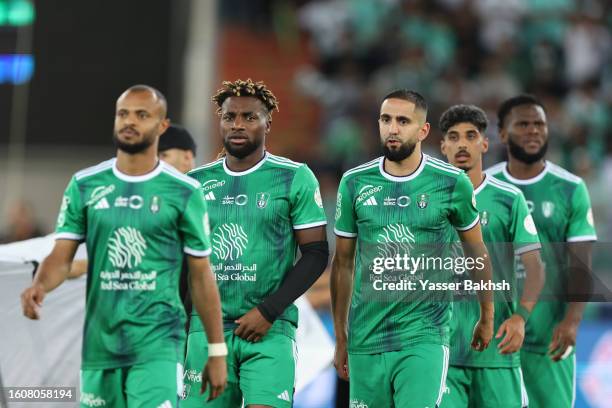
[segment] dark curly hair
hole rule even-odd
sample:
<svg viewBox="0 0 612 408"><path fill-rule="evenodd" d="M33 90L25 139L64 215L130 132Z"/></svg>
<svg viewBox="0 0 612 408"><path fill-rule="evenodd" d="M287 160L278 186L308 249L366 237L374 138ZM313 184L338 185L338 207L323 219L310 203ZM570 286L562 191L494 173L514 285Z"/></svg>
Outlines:
<svg viewBox="0 0 612 408"><path fill-rule="evenodd" d="M234 96L251 96L258 99L263 103L267 110L270 116L273 110L278 110L278 101L274 95L266 86L263 82L253 82L250 78L245 81L239 79L233 82L229 81L223 81L222 86L212 98L212 100L217 106L217 113L220 114L222 105L227 98Z"/></svg>
<svg viewBox="0 0 612 408"><path fill-rule="evenodd" d="M459 123L472 123L480 132L484 132L487 128L488 124L488 120L485 112L480 108L474 105L461 104L452 106L441 115L439 122L439 126L442 132L446 133L450 128Z"/></svg>
<svg viewBox="0 0 612 408"><path fill-rule="evenodd" d="M497 113L498 119L498 129L500 130L504 127L504 123L506 118L512 109L518 106L527 105L533 105L540 106L545 112L546 110L543 104L534 95L526 94L520 94L522 95L515 96L504 101L499 108Z"/></svg>

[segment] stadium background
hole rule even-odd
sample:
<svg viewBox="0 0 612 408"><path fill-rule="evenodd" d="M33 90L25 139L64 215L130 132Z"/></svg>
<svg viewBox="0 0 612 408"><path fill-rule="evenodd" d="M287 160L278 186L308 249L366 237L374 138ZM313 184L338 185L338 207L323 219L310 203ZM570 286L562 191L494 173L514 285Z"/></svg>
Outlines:
<svg viewBox="0 0 612 408"><path fill-rule="evenodd" d="M168 96L170 118L191 130L198 142L198 163L212 159L220 148L210 96L224 79L251 78L264 81L280 100L280 112L275 112L268 147L274 153L307 162L319 177L325 205L332 220L337 182L346 169L378 154L377 113L380 97L392 88L406 87L420 91L431 105L429 116L433 129L424 150L439 157L437 118L451 103L474 103L486 109L491 123L487 133L493 146L486 158L487 166L504 158L496 131L495 109L503 99L523 91L535 93L547 105L550 136L549 159L584 178L590 190L600 242L609 243L612 237L612 87L612 3L605 0L314 0L164 0L50 1L0 0L0 215L0 240L8 241L51 232L63 190L72 172L112 156L111 136L114 102L121 91L135 83L153 84ZM600 304L590 306L579 336L577 407L612 407L612 306ZM324 280L312 298L324 321L330 322ZM313 388L325 396L334 377L331 371ZM309 401L305 407L327 407L331 403Z"/></svg>

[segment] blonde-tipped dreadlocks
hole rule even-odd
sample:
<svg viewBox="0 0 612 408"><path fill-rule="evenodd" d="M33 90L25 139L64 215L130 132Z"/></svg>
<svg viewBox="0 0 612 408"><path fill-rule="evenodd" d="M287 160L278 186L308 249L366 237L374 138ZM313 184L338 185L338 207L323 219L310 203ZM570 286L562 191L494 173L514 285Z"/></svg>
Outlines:
<svg viewBox="0 0 612 408"><path fill-rule="evenodd" d="M221 114L222 105L227 98L234 96L251 96L260 100L264 105L268 112L268 120L271 121L271 115L274 109L278 110L278 101L274 95L266 86L262 81L256 82L249 78L245 81L239 79L233 82L229 81L223 81L222 86L212 98L212 101L217 104L217 113ZM217 156L217 159L225 156L226 152L223 147Z"/></svg>
<svg viewBox="0 0 612 408"><path fill-rule="evenodd" d="M253 82L250 78L245 81L239 79L233 82L227 81L222 81L223 88L219 89L216 94L212 97L212 101L218 105L217 113L220 113L222 105L227 98L233 96L251 96L260 100L267 109L270 115L275 108L278 112L278 101L274 95L266 86L263 82Z"/></svg>

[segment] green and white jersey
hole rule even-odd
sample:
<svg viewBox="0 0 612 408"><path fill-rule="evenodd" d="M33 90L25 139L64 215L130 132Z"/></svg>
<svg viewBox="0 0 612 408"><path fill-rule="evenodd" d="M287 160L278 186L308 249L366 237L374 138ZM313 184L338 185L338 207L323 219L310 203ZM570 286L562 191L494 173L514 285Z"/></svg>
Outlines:
<svg viewBox="0 0 612 408"><path fill-rule="evenodd" d="M116 158L74 174L65 192L57 223L56 239L85 241L89 257L85 324L83 336L82 365L83 369L107 369L127 366L154 360L181 361L184 351L185 314L179 295L178 286L184 252L201 258L211 253L206 205L196 181L182 174L160 160L154 171L142 176L131 176L121 173L116 166Z"/></svg>
<svg viewBox="0 0 612 408"><path fill-rule="evenodd" d="M517 276L515 272L515 257L541 247L535 225L524 197L520 190L510 184L498 180L486 174L484 180L474 191L476 196L476 205L480 215L480 221L483 239L487 246L495 282L509 282L511 290L505 294L507 301L495 301L495 330L513 314L521 293L518 289ZM471 293L463 300L455 303L453 312L450 360L450 365L472 367L518 367L520 363L519 352L504 356L498 352L497 346L502 339L493 339L490 346L482 352L474 351L470 346L474 327L480 316L480 309L477 293Z"/></svg>
<svg viewBox="0 0 612 408"><path fill-rule="evenodd" d="M357 238L354 282L349 319L348 352L360 354L372 354L405 349L414 344L425 343L448 345L450 320L452 308L452 291L445 300L433 300L422 290L422 297L408 292L396 293L384 292L372 296L373 284L372 266L377 257L391 258L402 252L420 256L424 251L429 256L442 256L456 237L456 230L469 230L477 224L478 218L471 182L464 172L439 160L423 154L420 165L413 174L403 177L393 176L384 171L384 156L345 172L340 184L337 201L335 232L339 237ZM432 279L430 272L419 269L409 279ZM437 281L452 282L452 270L436 276Z"/></svg>
<svg viewBox="0 0 612 408"><path fill-rule="evenodd" d="M554 164L547 161L544 170L534 178L523 180L512 177L507 170L507 162L502 162L488 169L487 173L501 180L513 184L523 192L532 215L542 244L542 258L545 267L546 281L542 294L563 294L567 293L568 275L568 255L560 243L592 241L597 240L589 195L585 184L582 179ZM527 323L524 347L528 351L546 353L555 325L559 323L565 315L567 303L543 299L538 302Z"/></svg>
<svg viewBox="0 0 612 408"><path fill-rule="evenodd" d="M235 327L234 321L259 304L268 296L277 290L296 261L297 243L294 231L327 225L317 179L307 166L266 152L264 158L251 168L242 172L235 172L229 169L224 158L193 170L188 174L199 182L207 202L210 215L213 252L211 262L221 296L225 328ZM293 336L297 323L298 315L296 305L291 305L274 323L271 330L281 332ZM202 330L196 318L192 319L193 330Z"/></svg>

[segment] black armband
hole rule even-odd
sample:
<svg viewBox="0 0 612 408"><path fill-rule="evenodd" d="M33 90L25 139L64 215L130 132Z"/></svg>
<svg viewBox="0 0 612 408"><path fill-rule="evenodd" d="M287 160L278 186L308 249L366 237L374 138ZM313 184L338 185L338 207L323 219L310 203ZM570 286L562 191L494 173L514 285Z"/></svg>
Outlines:
<svg viewBox="0 0 612 408"><path fill-rule="evenodd" d="M287 275L278 290L263 300L263 302L257 306L265 319L272 323L279 316L285 311L285 309L310 288L323 272L327 266L329 255L329 250L327 241L318 241L300 245L300 249L302 256Z"/></svg>

